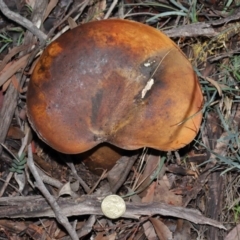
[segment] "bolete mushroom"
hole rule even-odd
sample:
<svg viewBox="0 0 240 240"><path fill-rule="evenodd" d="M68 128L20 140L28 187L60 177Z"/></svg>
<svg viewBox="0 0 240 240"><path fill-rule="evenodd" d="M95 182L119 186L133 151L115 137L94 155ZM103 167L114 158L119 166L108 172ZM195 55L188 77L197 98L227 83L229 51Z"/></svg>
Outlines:
<svg viewBox="0 0 240 240"><path fill-rule="evenodd" d="M180 149L192 141L198 132L202 117L201 110L203 98L198 80L189 61L179 48L165 35L158 30L146 25L133 21L113 19L90 22L79 26L65 33L46 48L35 67L29 84L27 96L27 105L29 121L41 139L53 148L61 152L72 154L84 152L103 142L107 142L122 149L131 150L147 147L165 151Z"/></svg>

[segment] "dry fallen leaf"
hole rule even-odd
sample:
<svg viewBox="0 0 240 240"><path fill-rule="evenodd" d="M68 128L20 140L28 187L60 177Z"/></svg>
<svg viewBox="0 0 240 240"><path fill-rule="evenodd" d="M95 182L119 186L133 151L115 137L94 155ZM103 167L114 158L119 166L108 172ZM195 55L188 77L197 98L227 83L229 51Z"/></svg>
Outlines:
<svg viewBox="0 0 240 240"><path fill-rule="evenodd" d="M167 175L165 175L162 180L159 180L155 191L154 202L163 202L171 205L178 206L182 206L182 196L178 195L176 195L171 191L170 191L169 187L170 185L168 180L166 176Z"/></svg>
<svg viewBox="0 0 240 240"><path fill-rule="evenodd" d="M2 91L5 93L11 83L11 78L13 77L10 78L4 83L2 87Z"/></svg>
<svg viewBox="0 0 240 240"><path fill-rule="evenodd" d="M46 10L45 13L43 21L44 22L51 12L56 6L59 0L50 0Z"/></svg>
<svg viewBox="0 0 240 240"><path fill-rule="evenodd" d="M142 198L142 203L152 203L154 198L155 188L156 190L156 184L158 183L154 182L145 190L147 191L146 195Z"/></svg>
<svg viewBox="0 0 240 240"><path fill-rule="evenodd" d="M146 165L144 169L143 173L139 179L137 185L138 191L141 191L140 196L145 196L147 189L147 188L152 181L153 177L154 174L160 163L160 156L150 154L146 156L145 162L146 160ZM163 165L161 170L158 174L158 179L161 179L165 172L165 165Z"/></svg>
<svg viewBox="0 0 240 240"><path fill-rule="evenodd" d="M78 26L76 22L73 18L70 17L66 20L68 20L68 23L70 27L70 29L72 29Z"/></svg>
<svg viewBox="0 0 240 240"><path fill-rule="evenodd" d="M23 89L22 89L16 76L17 75L14 75L10 78L13 85L18 92L21 93L23 92Z"/></svg>
<svg viewBox="0 0 240 240"><path fill-rule="evenodd" d="M157 218L152 218L151 216L150 220L153 226L154 226L155 232L156 232L159 239L164 240L168 240L173 238L172 232L169 229L162 221Z"/></svg>
<svg viewBox="0 0 240 240"><path fill-rule="evenodd" d="M46 234L47 234L45 229L42 227L38 226L34 224L29 224L28 228L26 229L26 233L34 240L45 239Z"/></svg>
<svg viewBox="0 0 240 240"><path fill-rule="evenodd" d="M221 87L218 82L208 77L206 77L206 80L210 82L214 87L216 87L217 90L219 94L219 96L222 96L222 91Z"/></svg>
<svg viewBox="0 0 240 240"><path fill-rule="evenodd" d="M192 239L191 235L191 231L192 225L189 221L186 221L182 219L178 219L177 223L177 227L175 231L174 232L174 240L180 240L185 239L183 240L188 240Z"/></svg>
<svg viewBox="0 0 240 240"><path fill-rule="evenodd" d="M144 231L146 236L149 240L157 239L157 235L159 238L159 239L164 240L172 239L172 234L166 225L159 220L155 218L150 218L151 224L149 221L143 224ZM154 182L147 188L146 192L147 192L145 196L142 198L142 202L145 203L152 203L154 199L155 189L156 191L157 182Z"/></svg>
<svg viewBox="0 0 240 240"><path fill-rule="evenodd" d="M26 229L28 224L26 222L22 221L14 221L10 219L0 219L0 228L5 229L8 231L12 232L19 233L25 230Z"/></svg>
<svg viewBox="0 0 240 240"><path fill-rule="evenodd" d="M7 134L7 138L16 139L20 139L24 138L25 134L24 133L19 127L15 126L10 126L10 127Z"/></svg>
<svg viewBox="0 0 240 240"><path fill-rule="evenodd" d="M158 238L155 231L153 226L150 221L148 221L143 224L143 225L145 236L146 236L148 240L158 240Z"/></svg>
<svg viewBox="0 0 240 240"><path fill-rule="evenodd" d="M24 51L31 48L31 46L29 45L23 45L15 47L14 46L11 50L10 49L8 53L1 62L0 65L0 73L3 70L8 62L11 61L12 58L19 53L19 52Z"/></svg>
<svg viewBox="0 0 240 240"><path fill-rule="evenodd" d="M68 182L64 184L61 188L58 194L58 198L59 197L63 195L68 195L72 196L72 192L70 182Z"/></svg>
<svg viewBox="0 0 240 240"><path fill-rule="evenodd" d="M239 224L231 230L224 239L225 240L235 240L239 239L240 233L240 224Z"/></svg>
<svg viewBox="0 0 240 240"><path fill-rule="evenodd" d="M7 64L4 68L0 73L0 86L1 86L13 75L20 69L25 67L27 64L29 56L29 54L27 54L19 59L11 62Z"/></svg>

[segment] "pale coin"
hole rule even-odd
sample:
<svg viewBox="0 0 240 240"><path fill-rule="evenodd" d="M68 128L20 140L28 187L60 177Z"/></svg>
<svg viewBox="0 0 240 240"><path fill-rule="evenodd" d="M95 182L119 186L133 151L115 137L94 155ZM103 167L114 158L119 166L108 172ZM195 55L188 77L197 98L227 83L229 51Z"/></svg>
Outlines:
<svg viewBox="0 0 240 240"><path fill-rule="evenodd" d="M101 208L104 215L109 218L114 219L121 217L125 212L126 210L126 205L124 201L120 196L116 195L110 195L106 197L105 197L102 202L101 204Z"/></svg>

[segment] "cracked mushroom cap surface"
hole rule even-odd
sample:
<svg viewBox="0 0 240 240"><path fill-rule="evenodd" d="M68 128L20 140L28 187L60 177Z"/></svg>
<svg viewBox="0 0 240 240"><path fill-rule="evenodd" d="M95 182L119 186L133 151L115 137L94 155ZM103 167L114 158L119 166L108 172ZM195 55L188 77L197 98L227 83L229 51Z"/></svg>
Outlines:
<svg viewBox="0 0 240 240"><path fill-rule="evenodd" d="M53 148L63 153L80 153L86 151L103 142L107 142L124 149L131 150L145 147L149 147L165 151L175 150L183 147L192 141L198 132L202 117L201 110L203 98L199 83L190 63L186 57L176 45L165 35L158 30L137 22L113 19L90 22L79 26L65 33L47 47L44 51L35 67L29 84L27 96L27 108L30 123L41 139Z"/></svg>

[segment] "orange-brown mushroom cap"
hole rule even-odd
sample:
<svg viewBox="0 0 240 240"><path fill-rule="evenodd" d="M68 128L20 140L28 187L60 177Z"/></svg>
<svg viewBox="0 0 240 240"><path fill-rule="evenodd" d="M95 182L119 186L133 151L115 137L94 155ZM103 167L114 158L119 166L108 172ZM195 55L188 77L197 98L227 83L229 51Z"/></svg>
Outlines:
<svg viewBox="0 0 240 240"><path fill-rule="evenodd" d="M183 147L194 139L199 129L202 117L201 110L203 98L199 83L190 63L182 52L169 38L159 31L146 25L131 21L114 19L90 22L77 27L64 34L46 48L35 67L30 82L27 95L27 104L29 120L40 137L49 145L60 152L69 153L80 153L92 148L102 142L108 142L121 148L131 150L145 147L149 147L165 151L178 149Z"/></svg>

